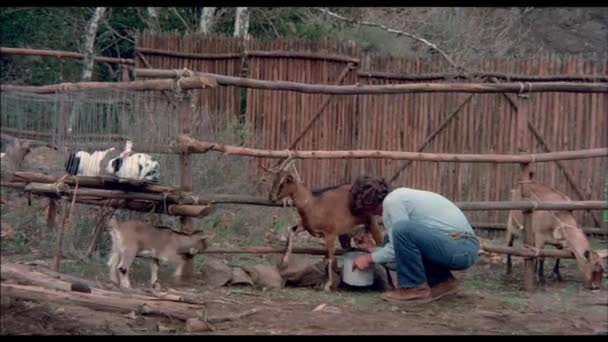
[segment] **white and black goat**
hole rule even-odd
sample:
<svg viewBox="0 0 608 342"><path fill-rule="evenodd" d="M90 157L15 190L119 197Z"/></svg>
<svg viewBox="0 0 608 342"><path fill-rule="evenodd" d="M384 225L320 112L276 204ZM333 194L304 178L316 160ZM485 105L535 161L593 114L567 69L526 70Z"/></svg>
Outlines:
<svg viewBox="0 0 608 342"><path fill-rule="evenodd" d="M132 153L132 142L128 141L127 140L125 149L119 156L110 160L106 166L105 171L109 174L121 178L145 180L154 182L158 182L160 176L158 163L152 159L150 155L141 153Z"/></svg>
<svg viewBox="0 0 608 342"><path fill-rule="evenodd" d="M97 151L90 153L84 151L80 151L70 154L65 165L66 172L71 175L86 176L92 177L105 175L109 175L121 178L145 180L155 182L159 182L159 163L151 159L151 155L140 153L132 153L132 142L127 140L125 150L120 153L113 147L103 151Z"/></svg>
<svg viewBox="0 0 608 342"><path fill-rule="evenodd" d="M117 150L113 147L103 151L96 151L92 153L85 151L79 151L75 153L70 153L68 159L65 164L65 169L68 174L73 175L93 177L100 176L104 165L108 159L117 155Z"/></svg>

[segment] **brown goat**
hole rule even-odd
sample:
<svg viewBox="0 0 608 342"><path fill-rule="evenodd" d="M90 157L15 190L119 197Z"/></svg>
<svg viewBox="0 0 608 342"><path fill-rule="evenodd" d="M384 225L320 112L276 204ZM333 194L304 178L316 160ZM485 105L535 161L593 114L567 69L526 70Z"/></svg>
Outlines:
<svg viewBox="0 0 608 342"><path fill-rule="evenodd" d="M350 235L358 225L365 225L367 229L372 235L377 245L381 244L383 240L383 235L380 227L373 216L354 216L350 209L350 183L320 190L312 191L305 187L287 167L283 167L278 171L268 198L273 201L281 200L290 197L299 214L302 227L315 237L324 238L327 251L326 259L327 265L328 280L323 287L325 291L330 291L333 280L331 269L336 248L335 242L338 237L342 248L350 248ZM290 229L287 245L287 250L283 262L284 266L291 249L292 238L299 226L295 226Z"/></svg>
<svg viewBox="0 0 608 342"><path fill-rule="evenodd" d="M110 271L110 279L122 287L130 288L129 271L131 265L136 257L151 257L151 285L156 288L158 284L158 272L161 262L169 262L175 266L174 278L181 277L185 261L206 249L206 237L201 231L190 235L183 233L177 232L167 228L156 227L140 221L126 221L119 224L113 216L109 223L112 245L112 249L108 264Z"/></svg>
<svg viewBox="0 0 608 342"><path fill-rule="evenodd" d="M532 223L536 249L541 249L547 244L555 245L558 249L566 248L574 253L579 271L581 272L584 286L590 289L598 289L601 285L602 274L607 268L603 259L608 255L606 250L592 250L584 232L578 225L571 210L535 210L532 215ZM519 188L512 190L512 200L520 200L524 197L536 201L571 201L568 196L543 184L534 181L523 184L523 197ZM514 238L523 234L523 212L518 210L509 211L506 242L508 246L512 246ZM537 264L539 282L544 283L544 258L539 256ZM557 258L553 271L557 279L562 280L559 271L559 260ZM507 273L511 273L511 256L507 255Z"/></svg>

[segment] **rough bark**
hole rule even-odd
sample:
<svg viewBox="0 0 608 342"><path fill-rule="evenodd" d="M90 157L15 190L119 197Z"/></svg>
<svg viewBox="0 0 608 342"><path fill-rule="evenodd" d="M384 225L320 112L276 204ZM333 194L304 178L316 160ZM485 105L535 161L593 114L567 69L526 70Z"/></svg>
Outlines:
<svg viewBox="0 0 608 342"><path fill-rule="evenodd" d="M82 81L90 81L92 77L92 74L94 62L94 46L99 24L105 13L107 7L97 7L92 17L89 21L85 32L84 41L84 59L82 77Z"/></svg>
<svg viewBox="0 0 608 342"><path fill-rule="evenodd" d="M216 9L216 7L203 7L201 15L199 21L198 32L201 33L206 34L210 33L213 27L214 21L214 16Z"/></svg>
<svg viewBox="0 0 608 342"><path fill-rule="evenodd" d="M234 31L234 37L242 37L248 40L249 36L249 20L250 22L249 7L236 7L236 15Z"/></svg>

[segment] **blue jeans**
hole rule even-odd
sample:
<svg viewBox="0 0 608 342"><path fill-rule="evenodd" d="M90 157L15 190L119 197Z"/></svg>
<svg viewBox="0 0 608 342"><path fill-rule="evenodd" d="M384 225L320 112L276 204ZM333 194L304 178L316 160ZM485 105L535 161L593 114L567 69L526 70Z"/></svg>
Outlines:
<svg viewBox="0 0 608 342"><path fill-rule="evenodd" d="M453 237L447 232L409 221L400 221L395 224L391 238L395 252L395 256L398 287L415 287L425 284L432 286L443 282L452 277L451 270L464 270L474 265L477 260L480 246L478 241L473 234L467 233L463 236Z"/></svg>

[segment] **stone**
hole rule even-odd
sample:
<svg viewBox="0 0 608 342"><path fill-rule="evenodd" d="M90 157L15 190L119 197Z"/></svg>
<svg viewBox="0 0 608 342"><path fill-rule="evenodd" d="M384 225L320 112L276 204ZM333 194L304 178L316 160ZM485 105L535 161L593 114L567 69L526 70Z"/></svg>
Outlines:
<svg viewBox="0 0 608 342"><path fill-rule="evenodd" d="M231 285L249 285L253 287L254 283L249 276L242 268L238 267L233 267L232 270L232 275L231 279L229 283Z"/></svg>
<svg viewBox="0 0 608 342"><path fill-rule="evenodd" d="M223 286L229 282L232 278L232 269L222 260L211 258L209 258L203 267L202 278L203 282L207 285L214 287L219 287Z"/></svg>
<svg viewBox="0 0 608 342"><path fill-rule="evenodd" d="M278 269L276 266L259 264L252 266L246 266L242 268L250 277L256 286L268 288L282 288L285 284L285 280L282 278Z"/></svg>

